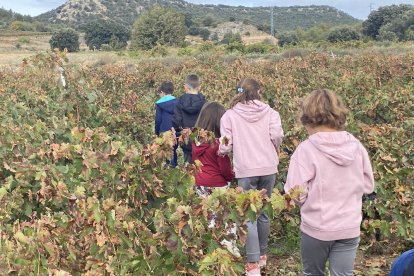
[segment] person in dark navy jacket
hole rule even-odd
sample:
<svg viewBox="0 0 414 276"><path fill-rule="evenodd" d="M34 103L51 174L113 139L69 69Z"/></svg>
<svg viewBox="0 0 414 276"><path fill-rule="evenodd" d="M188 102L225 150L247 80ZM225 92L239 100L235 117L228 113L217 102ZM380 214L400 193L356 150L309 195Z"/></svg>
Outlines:
<svg viewBox="0 0 414 276"><path fill-rule="evenodd" d="M156 103L155 126L155 134L159 136L162 132L168 131L172 129L172 119L174 112L175 106L178 100L173 96L174 88L173 83L169 81L164 81L160 86L159 91L160 99ZM177 164L177 146L175 146L173 151L173 155L172 160L167 160L174 168Z"/></svg>
<svg viewBox="0 0 414 276"><path fill-rule="evenodd" d="M197 75L192 74L187 76L184 86L185 94L178 98L177 104L175 107L173 119L173 126L178 134L182 129L189 128L193 128L197 120L201 109L206 102L205 96L200 93L200 81ZM181 146L184 156L184 162L193 163L192 156L192 143L186 144Z"/></svg>

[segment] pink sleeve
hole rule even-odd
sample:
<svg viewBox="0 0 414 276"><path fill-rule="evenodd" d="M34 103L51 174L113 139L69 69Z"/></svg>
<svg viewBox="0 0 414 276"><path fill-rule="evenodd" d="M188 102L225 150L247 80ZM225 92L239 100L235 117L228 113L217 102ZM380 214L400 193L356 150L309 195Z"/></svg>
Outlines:
<svg viewBox="0 0 414 276"><path fill-rule="evenodd" d="M300 147L298 147L292 156L289 165L287 178L284 187L285 192L288 193L295 188L299 188L302 190L299 199L296 199L302 204L304 203L307 197L308 189L309 182L314 178L315 174L315 170L313 166L309 164L306 164L303 154Z"/></svg>
<svg viewBox="0 0 414 276"><path fill-rule="evenodd" d="M224 155L229 154L232 150L232 144L233 146L232 137L232 128L230 119L228 117L228 113L226 112L221 119L220 124L220 131L221 137L219 140L220 145L219 146L219 153ZM224 138L225 136L227 140L227 144L223 144Z"/></svg>
<svg viewBox="0 0 414 276"><path fill-rule="evenodd" d="M280 146L282 142L282 140L284 136L283 130L282 128L280 116L278 112L274 111L272 115L271 115L269 127L270 135L272 142L277 150Z"/></svg>
<svg viewBox="0 0 414 276"><path fill-rule="evenodd" d="M364 194L371 194L374 190L374 179L372 167L368 153L366 149L361 145L362 147L363 163L364 183Z"/></svg>

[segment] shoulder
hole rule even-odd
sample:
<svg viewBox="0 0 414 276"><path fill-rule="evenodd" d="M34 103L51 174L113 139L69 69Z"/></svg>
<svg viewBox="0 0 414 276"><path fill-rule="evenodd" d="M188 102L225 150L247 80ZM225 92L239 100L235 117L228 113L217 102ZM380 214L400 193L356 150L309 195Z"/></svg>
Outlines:
<svg viewBox="0 0 414 276"><path fill-rule="evenodd" d="M303 141L299 143L299 144L296 148L292 156L292 158L296 157L301 156L308 153L312 151L312 148L313 146L309 139L307 139Z"/></svg>

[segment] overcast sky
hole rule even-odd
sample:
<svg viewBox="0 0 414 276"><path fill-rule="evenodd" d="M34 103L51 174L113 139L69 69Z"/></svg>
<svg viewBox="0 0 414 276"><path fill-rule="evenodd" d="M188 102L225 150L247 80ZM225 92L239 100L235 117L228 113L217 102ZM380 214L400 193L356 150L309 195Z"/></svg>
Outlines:
<svg viewBox="0 0 414 276"><path fill-rule="evenodd" d="M414 0L402 0L398 1L394 0L258 0L254 1L244 0L191 0L187 2L206 4L218 4L251 6L281 6L304 5L330 5L342 10L355 17L361 19L366 19L371 9L369 8L376 9L382 6L394 4L414 4ZM0 0L0 7L13 10L23 14L37 15L57 7L65 2L65 0Z"/></svg>

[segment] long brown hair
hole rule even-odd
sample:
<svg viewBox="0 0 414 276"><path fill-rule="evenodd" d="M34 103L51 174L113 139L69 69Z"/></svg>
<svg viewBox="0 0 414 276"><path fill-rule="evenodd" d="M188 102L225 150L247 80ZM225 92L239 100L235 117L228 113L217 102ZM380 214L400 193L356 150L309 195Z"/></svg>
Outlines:
<svg viewBox="0 0 414 276"><path fill-rule="evenodd" d="M325 89L319 89L315 90L305 97L302 103L300 113L300 119L301 123L305 126L315 127L323 125L339 130L344 129L348 112L348 110L343 103L340 97L335 93L329 90Z"/></svg>
<svg viewBox="0 0 414 276"><path fill-rule="evenodd" d="M238 94L232 99L230 106L230 108L233 108L237 103L241 103L245 104L249 102L249 101L260 100L260 90L261 90L259 82L251 78L247 78L239 82L236 89Z"/></svg>
<svg viewBox="0 0 414 276"><path fill-rule="evenodd" d="M205 103L201 110L195 126L196 127L206 130L214 132L216 138L220 137L220 121L226 110L220 103L216 102L208 102L206 103Z"/></svg>

